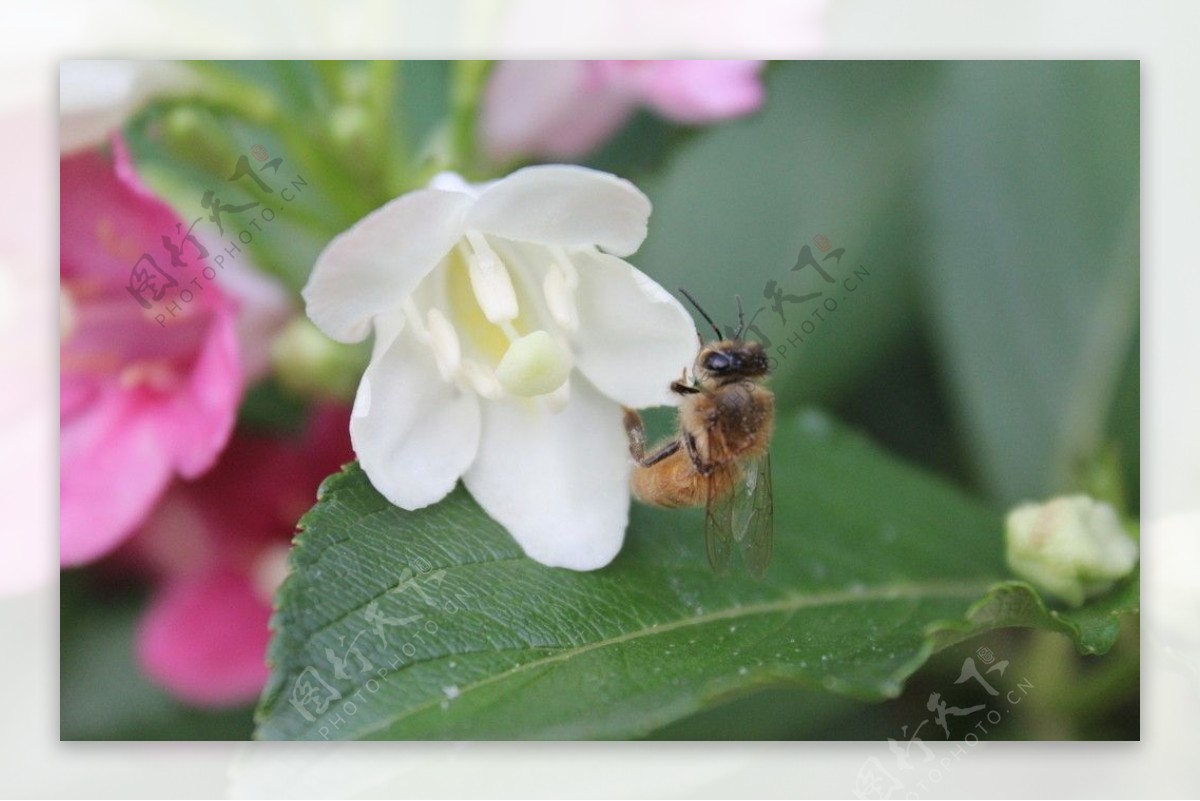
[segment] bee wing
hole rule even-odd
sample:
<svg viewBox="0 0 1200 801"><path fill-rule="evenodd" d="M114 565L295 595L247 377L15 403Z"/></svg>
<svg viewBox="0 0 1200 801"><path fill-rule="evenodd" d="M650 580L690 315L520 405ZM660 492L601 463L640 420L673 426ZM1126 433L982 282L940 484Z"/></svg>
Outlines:
<svg viewBox="0 0 1200 801"><path fill-rule="evenodd" d="M765 574L771 557L773 544L773 488L769 452L764 452L762 456L748 463L733 492L729 493L731 499L735 541L739 542L748 572L756 579L761 579Z"/></svg>
<svg viewBox="0 0 1200 801"><path fill-rule="evenodd" d="M728 566L734 539L734 509L736 486L731 493L728 481L723 480L725 472L732 470L731 466L718 466L707 476L707 494L705 535L707 555L711 566L716 573L724 573Z"/></svg>

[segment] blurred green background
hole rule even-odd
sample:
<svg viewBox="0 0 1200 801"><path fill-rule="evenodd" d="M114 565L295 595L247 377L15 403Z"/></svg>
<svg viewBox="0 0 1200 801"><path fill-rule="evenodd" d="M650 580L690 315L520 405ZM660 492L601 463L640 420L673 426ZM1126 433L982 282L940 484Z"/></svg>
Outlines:
<svg viewBox="0 0 1200 801"><path fill-rule="evenodd" d="M586 163L630 177L654 202L648 241L630 260L668 288L686 286L721 323L735 321L734 293L756 310L769 281L785 282L801 248L821 235L846 254L831 270L840 280L861 266L870 276L780 362L773 384L781 410L817 403L899 455L997 507L1083 488L1112 499L1133 518L1139 509L1139 65L1135 62L785 62L768 66L764 109L753 117L697 129L678 127L644 112ZM204 68L243 92L232 104L161 102L140 113L127 130L137 163L149 182L183 208L194 209L203 180L230 164L227 154L262 142L308 176L312 190L273 236L254 238L256 261L297 291L324 243L437 161L438 125L451 108L454 67L446 62L404 62L389 69L390 115L379 123L388 136L372 149L340 139L327 121L346 90L329 64L224 63ZM925 703L935 691L966 707L969 694L954 683L964 660L984 645L1010 664L1001 689L1013 689L1022 676L1036 689L984 739L1136 739L1138 735L1138 636L1133 625L1104 659L1078 657L1064 637L1009 629L942 651L912 679L901 699L870 705L813 691L768 691L730 702L659 732L661 738L898 739L930 715ZM196 711L181 706L140 677L132 655L133 628L145 590L85 569L62 578L62 739L248 738L252 710ZM260 97L274 97L281 107L250 122L242 113ZM247 425L269 418L260 392ZM338 65L343 74L383 69L377 65ZM651 424L669 426L671 415L657 414ZM924 740L942 739L941 732L924 727ZM194 146L200 130L209 150Z"/></svg>

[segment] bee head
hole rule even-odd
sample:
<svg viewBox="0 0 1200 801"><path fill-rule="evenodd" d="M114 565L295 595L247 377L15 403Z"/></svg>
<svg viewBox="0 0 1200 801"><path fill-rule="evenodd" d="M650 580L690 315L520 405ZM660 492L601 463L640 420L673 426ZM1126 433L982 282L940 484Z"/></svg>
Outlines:
<svg viewBox="0 0 1200 801"><path fill-rule="evenodd" d="M702 348L696 360L695 371L700 376L709 377L719 383L747 378L756 379L766 375L769 371L768 358L761 344L753 341L723 340Z"/></svg>
<svg viewBox="0 0 1200 801"><path fill-rule="evenodd" d="M714 382L718 385L744 379L760 379L769 372L769 360L760 342L745 341L741 338L762 308L757 311L748 324L745 319L740 295L734 296L737 302L739 326L737 332L728 334L733 338L724 339L719 327L692 296L682 287L680 292L697 310L712 327L719 340L706 346L701 338L702 348L696 359L694 373L703 381Z"/></svg>

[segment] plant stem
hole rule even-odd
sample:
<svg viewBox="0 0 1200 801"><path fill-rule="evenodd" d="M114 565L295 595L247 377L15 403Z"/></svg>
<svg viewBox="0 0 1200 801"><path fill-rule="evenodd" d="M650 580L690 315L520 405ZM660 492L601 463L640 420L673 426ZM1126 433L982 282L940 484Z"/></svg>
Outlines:
<svg viewBox="0 0 1200 801"><path fill-rule="evenodd" d="M376 181L381 204L411 188L406 185L407 167L410 157L401 104L398 102L397 87L402 86L400 66L396 62L376 60L370 64L369 104L373 142L377 152L377 164Z"/></svg>
<svg viewBox="0 0 1200 801"><path fill-rule="evenodd" d="M483 178L477 146L477 124L480 101L492 61L464 60L455 63L451 86L450 156L453 162L451 166L459 171L468 181Z"/></svg>

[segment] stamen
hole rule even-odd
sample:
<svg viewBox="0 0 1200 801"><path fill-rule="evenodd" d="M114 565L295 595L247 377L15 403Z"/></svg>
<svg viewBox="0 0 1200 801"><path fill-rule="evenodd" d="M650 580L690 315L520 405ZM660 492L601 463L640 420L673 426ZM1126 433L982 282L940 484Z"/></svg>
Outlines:
<svg viewBox="0 0 1200 801"><path fill-rule="evenodd" d="M459 341L456 331L439 309L431 308L428 312L427 321L431 347L433 349L438 368L444 380L448 381L452 380L459 368L461 360L461 350Z"/></svg>
<svg viewBox="0 0 1200 801"><path fill-rule="evenodd" d="M519 313L518 301L511 278L503 261L487 243L483 235L475 230L465 233L472 252L468 257L468 272L475 297L486 318L491 322L498 324L516 319Z"/></svg>
<svg viewBox="0 0 1200 801"><path fill-rule="evenodd" d="M579 322L572 291L567 277L557 264L551 264L544 280L543 291L549 311L557 324L570 333L578 330Z"/></svg>
<svg viewBox="0 0 1200 801"><path fill-rule="evenodd" d="M554 246L549 249L554 257L555 263L562 271L565 278L567 288L572 292L578 287L579 280L576 268L565 248L560 246Z"/></svg>
<svg viewBox="0 0 1200 801"><path fill-rule="evenodd" d="M143 360L126 366L118 375L118 384L125 389L132 389L144 387L156 391L166 391L171 389L179 382L176 372L168 362L161 360Z"/></svg>
<svg viewBox="0 0 1200 801"><path fill-rule="evenodd" d="M469 359L464 359L461 364L460 375L464 377L477 394L487 399L492 400L503 397L505 393L503 388L491 371L476 361Z"/></svg>

